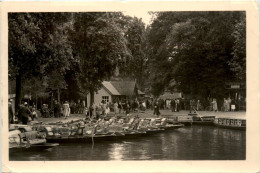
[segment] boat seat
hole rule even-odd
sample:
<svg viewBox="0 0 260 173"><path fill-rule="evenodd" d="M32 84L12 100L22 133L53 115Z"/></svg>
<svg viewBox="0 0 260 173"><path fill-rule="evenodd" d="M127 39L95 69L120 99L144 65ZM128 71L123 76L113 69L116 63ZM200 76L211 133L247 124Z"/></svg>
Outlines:
<svg viewBox="0 0 260 173"><path fill-rule="evenodd" d="M61 127L63 128L59 128L59 131L61 135L66 135L64 136L69 135L70 135L70 129L66 127Z"/></svg>
<svg viewBox="0 0 260 173"><path fill-rule="evenodd" d="M14 130L10 132L9 133L9 144L15 143L13 144L19 144L20 142L20 138L19 134L22 133L18 130Z"/></svg>
<svg viewBox="0 0 260 173"><path fill-rule="evenodd" d="M31 144L36 144L45 143L46 141L46 139L40 138L38 138L38 133L35 131L31 131L33 132L26 132L19 134L21 139L21 143L25 143L29 142Z"/></svg>
<svg viewBox="0 0 260 173"><path fill-rule="evenodd" d="M119 132L123 131L123 127L122 126L114 125L113 126L109 126L109 129L108 127L109 132Z"/></svg>

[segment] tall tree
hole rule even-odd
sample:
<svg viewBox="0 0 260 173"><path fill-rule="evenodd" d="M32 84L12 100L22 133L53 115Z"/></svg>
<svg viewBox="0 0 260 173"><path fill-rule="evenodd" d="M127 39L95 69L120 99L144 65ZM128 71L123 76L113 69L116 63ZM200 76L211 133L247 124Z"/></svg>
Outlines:
<svg viewBox="0 0 260 173"><path fill-rule="evenodd" d="M22 87L23 80L27 79L33 76L40 76L38 77L46 76L54 70L58 71L60 73L64 73L69 67L70 61L73 60L71 48L67 38L64 33L68 31L67 28L71 25L68 23L69 15L65 13L8 13L9 37L9 46L8 44L9 52L9 75L10 79L15 78L16 82L16 108L20 103L22 95Z"/></svg>
<svg viewBox="0 0 260 173"><path fill-rule="evenodd" d="M130 54L131 52L131 56L125 57L122 62L119 66L119 70L120 76L125 77L127 77L131 79L136 79L138 83L142 83L144 79L145 65L146 60L145 49L146 44L145 43L145 35L146 31L145 29L145 25L142 21L142 19L139 19L135 17L125 16L121 16L117 21L120 25L122 29L124 32L124 37L126 38L127 42L127 49L128 47Z"/></svg>
<svg viewBox="0 0 260 173"><path fill-rule="evenodd" d="M149 43L152 48L149 55L150 67L152 75L154 94L158 95L167 87L173 78L176 82L176 87L183 92L188 94L201 96L205 98L209 96L221 97L225 89L225 82L229 81L234 78L234 73L231 69L229 63L232 58L232 49L234 45L234 39L232 36L234 25L240 20L241 12L163 12L157 14L157 17L152 24L148 37Z"/></svg>
<svg viewBox="0 0 260 173"><path fill-rule="evenodd" d="M231 70L235 72L236 78L241 81L245 81L246 79L246 17L245 12L241 14L241 17L239 21L235 26L234 24L234 30L232 34L232 35L234 39L234 44L232 54L233 56L229 63L231 67Z"/></svg>
<svg viewBox="0 0 260 173"><path fill-rule="evenodd" d="M75 13L74 16L74 28L71 34L71 38L73 41L73 48L74 52L79 58L79 72L77 76L80 88L85 94L90 93L91 99L91 105L94 100L94 92L98 90L101 86L103 80L109 79L113 74L119 59L130 55L126 46L126 41L124 37L123 32L118 23L115 22L114 17L118 13Z"/></svg>

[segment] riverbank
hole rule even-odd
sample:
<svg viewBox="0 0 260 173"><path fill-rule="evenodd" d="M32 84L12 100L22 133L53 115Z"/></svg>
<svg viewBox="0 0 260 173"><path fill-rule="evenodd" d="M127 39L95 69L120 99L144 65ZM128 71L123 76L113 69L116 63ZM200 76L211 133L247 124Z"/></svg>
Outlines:
<svg viewBox="0 0 260 173"><path fill-rule="evenodd" d="M233 118L246 119L246 112L216 112L202 111L198 111L197 113L202 116L213 116L227 118ZM73 121L80 119L82 119L86 117L84 114L71 114L66 120L64 117L56 118L45 118L39 117L37 120L37 121L47 123L52 122L56 122L60 121L64 122ZM172 112L169 110L160 110L161 116L162 117L173 117L177 116L184 115L188 116L189 112L189 111ZM133 116L137 115L141 118L156 118L156 115L153 115L153 111L151 110L147 110L143 112L139 112L131 113ZM126 115L121 113L116 115ZM112 115L115 113L111 113Z"/></svg>

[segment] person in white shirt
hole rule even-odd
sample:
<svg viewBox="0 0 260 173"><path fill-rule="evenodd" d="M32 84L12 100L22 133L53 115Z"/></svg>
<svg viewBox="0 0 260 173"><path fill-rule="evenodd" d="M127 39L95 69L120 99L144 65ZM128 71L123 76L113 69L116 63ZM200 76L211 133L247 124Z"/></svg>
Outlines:
<svg viewBox="0 0 260 173"><path fill-rule="evenodd" d="M68 101L64 101L66 102L63 104L63 113L66 120L67 118L70 114L70 107Z"/></svg>

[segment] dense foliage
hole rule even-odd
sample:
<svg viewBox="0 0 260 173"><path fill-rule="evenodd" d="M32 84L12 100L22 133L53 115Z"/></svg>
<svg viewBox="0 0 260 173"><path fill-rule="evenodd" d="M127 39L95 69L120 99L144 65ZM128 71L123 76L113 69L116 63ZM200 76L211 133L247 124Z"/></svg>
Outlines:
<svg viewBox="0 0 260 173"><path fill-rule="evenodd" d="M36 77L40 80L45 76L56 71L60 74L64 74L66 70L70 68L70 63L73 59L72 54L72 50L65 33L68 31L70 26L68 22L69 18L69 15L65 13L8 13L9 38L9 42L8 46L9 50L9 79L15 79L16 83L16 108L21 100L23 94L22 89L26 81L32 77Z"/></svg>
<svg viewBox="0 0 260 173"><path fill-rule="evenodd" d="M150 48L149 55L150 68L152 84L152 90L155 95L161 94L164 90L174 79L175 83L175 88L186 93L194 96L209 97L209 96L220 97L225 94L225 83L238 80L241 73L245 75L245 13L241 12L161 12L156 14L157 18L152 22L148 35L148 39Z"/></svg>
<svg viewBox="0 0 260 173"><path fill-rule="evenodd" d="M225 94L225 83L235 81L245 81L246 77L246 27L245 12L162 12L154 13L154 18L151 25L145 26L141 19L134 17L126 16L120 12L59 13L8 13L9 41L9 80L15 80L16 86L16 106L20 103L22 96L29 93L40 96L49 89L53 91L56 95L62 91L61 99L78 99L86 97L86 93L90 93L93 102L93 93L101 87L102 81L109 80L112 76L122 78L129 78L138 82L139 86L151 88L151 92L156 96L160 95L166 89L178 90L187 94L206 98L210 96L221 97Z"/></svg>
<svg viewBox="0 0 260 173"><path fill-rule="evenodd" d="M9 80L16 79L16 85L17 105L20 103L22 95L26 93L36 93L44 88L50 89L54 91L64 89L62 98L67 99L78 99L86 96L87 93L91 93L93 102L93 93L99 89L103 80L107 80L113 75L117 66L120 69L121 77L129 77L133 79L140 76L138 70L142 70L143 59L144 55L141 48L141 44L144 32L144 25L139 19L124 16L122 13L91 13L9 13ZM34 85L35 81L29 79L34 76L38 81L36 91L32 92L27 91L33 87L24 87L25 85ZM140 64L138 68L134 68L136 63ZM42 78L47 76L47 80ZM47 82L47 86L42 84Z"/></svg>

